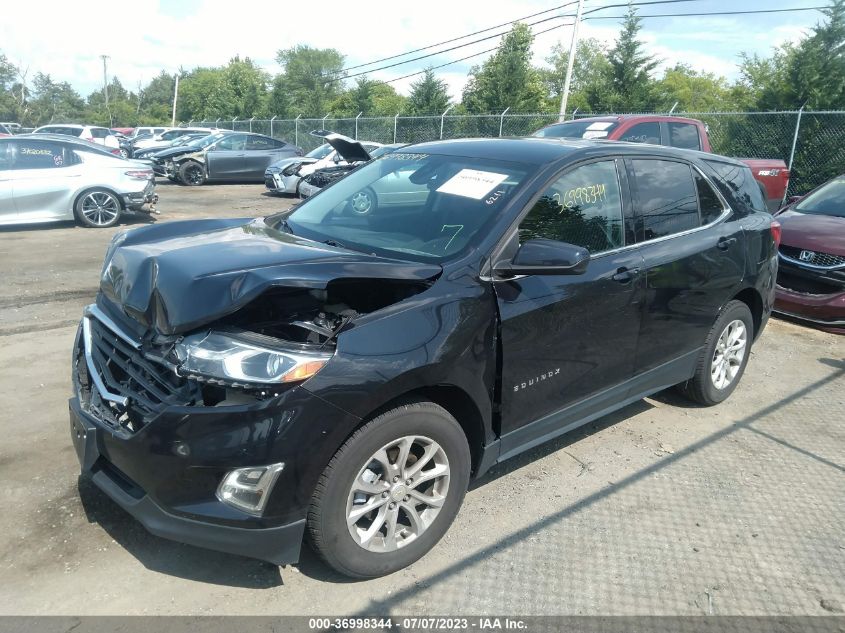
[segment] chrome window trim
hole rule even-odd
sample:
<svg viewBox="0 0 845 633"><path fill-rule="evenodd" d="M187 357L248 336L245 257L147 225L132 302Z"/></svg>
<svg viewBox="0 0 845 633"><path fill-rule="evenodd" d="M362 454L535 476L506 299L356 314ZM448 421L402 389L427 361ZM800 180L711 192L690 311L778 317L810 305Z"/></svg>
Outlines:
<svg viewBox="0 0 845 633"><path fill-rule="evenodd" d="M841 264L832 266L822 266L798 260L783 254L778 249L778 257L790 263L796 264L796 265L816 270L829 271L836 271L845 269L845 264ZM801 249L805 251L810 249ZM812 251L817 253L819 251Z"/></svg>

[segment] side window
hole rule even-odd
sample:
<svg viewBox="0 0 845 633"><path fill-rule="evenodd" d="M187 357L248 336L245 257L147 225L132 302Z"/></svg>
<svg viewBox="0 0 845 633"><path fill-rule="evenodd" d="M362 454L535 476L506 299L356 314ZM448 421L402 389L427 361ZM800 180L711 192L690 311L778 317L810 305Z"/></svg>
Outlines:
<svg viewBox="0 0 845 633"><path fill-rule="evenodd" d="M519 231L520 242L535 238L547 238L584 247L594 254L624 246L624 224L618 175L615 161L607 160L578 167L557 179L543 194L520 224Z"/></svg>
<svg viewBox="0 0 845 633"><path fill-rule="evenodd" d="M38 141L22 140L17 142L17 151L15 160L12 168L16 170L33 169L56 169L66 166L65 153L61 144L47 141Z"/></svg>
<svg viewBox="0 0 845 633"><path fill-rule="evenodd" d="M728 189L728 199L733 198L746 208L746 212L760 211L767 212L767 206L760 185L754 178L750 168L744 165L707 160L706 162L716 173L720 177L716 181L719 187Z"/></svg>
<svg viewBox="0 0 845 633"><path fill-rule="evenodd" d="M639 239L648 240L670 235L698 227L700 225L697 194L693 180L690 166L679 162L651 159L632 159L631 164L636 190L639 213L637 222Z"/></svg>
<svg viewBox="0 0 845 633"><path fill-rule="evenodd" d="M658 122L646 122L635 125L625 132L619 140L624 141L631 142L655 144L660 144L660 126Z"/></svg>
<svg viewBox="0 0 845 633"><path fill-rule="evenodd" d="M222 150L232 150L236 151L244 149L246 139L245 135L237 134L234 135L226 136L217 143L217 149Z"/></svg>
<svg viewBox="0 0 845 633"><path fill-rule="evenodd" d="M248 136L245 149L250 150L267 150L273 148L273 141L267 137L259 136Z"/></svg>
<svg viewBox="0 0 845 633"><path fill-rule="evenodd" d="M694 175L698 197L701 220L702 225L708 224L719 218L722 214L724 210L723 204L714 190L702 175L694 170Z"/></svg>
<svg viewBox="0 0 845 633"><path fill-rule="evenodd" d="M669 122L668 127L671 146L680 148L697 150L701 150L698 128L692 124Z"/></svg>
<svg viewBox="0 0 845 633"><path fill-rule="evenodd" d="M101 128L91 128L92 137L98 139L102 139L108 137L108 130Z"/></svg>

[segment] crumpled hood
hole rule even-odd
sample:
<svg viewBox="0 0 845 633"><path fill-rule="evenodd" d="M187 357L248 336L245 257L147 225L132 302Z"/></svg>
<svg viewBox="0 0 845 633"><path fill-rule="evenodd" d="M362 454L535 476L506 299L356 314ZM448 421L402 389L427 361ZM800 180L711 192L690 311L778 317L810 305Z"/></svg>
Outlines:
<svg viewBox="0 0 845 633"><path fill-rule="evenodd" d="M202 151L201 147L184 145L182 146L170 147L166 147L154 153L151 157L158 159L172 158L180 155Z"/></svg>
<svg viewBox="0 0 845 633"><path fill-rule="evenodd" d="M782 224L782 243L786 245L836 255L845 256L845 218L818 214L804 213L790 208L778 214L775 218Z"/></svg>
<svg viewBox="0 0 845 633"><path fill-rule="evenodd" d="M237 311L268 289L276 286L324 289L333 279L373 279L423 281L435 278L443 270L438 266L384 258L327 246L269 228L262 219L242 219L179 221L135 229L118 237L109 249L101 276L100 289L103 295L127 315L144 325L166 335L186 332Z"/></svg>

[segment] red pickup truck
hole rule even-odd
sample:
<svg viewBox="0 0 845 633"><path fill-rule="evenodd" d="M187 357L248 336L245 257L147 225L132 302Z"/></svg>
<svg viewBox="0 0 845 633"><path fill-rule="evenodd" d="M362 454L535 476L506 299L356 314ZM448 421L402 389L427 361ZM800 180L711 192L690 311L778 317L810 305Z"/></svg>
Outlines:
<svg viewBox="0 0 845 633"><path fill-rule="evenodd" d="M536 131L532 136L612 140L655 144L708 152L712 152L706 127L702 121L682 117L647 115L613 115L578 119L549 125ZM775 211L781 206L788 184L790 173L784 161L776 159L738 159L749 166L763 193L770 211Z"/></svg>

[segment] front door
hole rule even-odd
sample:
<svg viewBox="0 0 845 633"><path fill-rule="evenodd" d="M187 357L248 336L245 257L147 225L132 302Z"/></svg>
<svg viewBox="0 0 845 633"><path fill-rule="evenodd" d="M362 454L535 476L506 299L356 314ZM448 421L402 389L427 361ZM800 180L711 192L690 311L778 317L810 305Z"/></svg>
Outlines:
<svg viewBox="0 0 845 633"><path fill-rule="evenodd" d="M81 162L74 152L69 150L60 142L20 138L14 140L12 167L13 194L18 220L22 222L36 222L63 219L73 220L73 194L78 188L82 173Z"/></svg>
<svg viewBox="0 0 845 633"><path fill-rule="evenodd" d="M231 180L242 178L245 170L246 151L245 147L247 134L233 134L224 137L207 151L206 156L208 175L210 179Z"/></svg>
<svg viewBox="0 0 845 633"><path fill-rule="evenodd" d="M629 200L621 161L608 159L573 167L553 181L519 224L519 243L535 238L547 238L588 248L592 257L585 273L578 275L530 275L494 282L501 324L502 381L501 392L502 458L557 434L586 417L624 399L627 392L624 383L632 377L643 291L641 276L642 258L633 242L633 226L628 213Z"/></svg>

